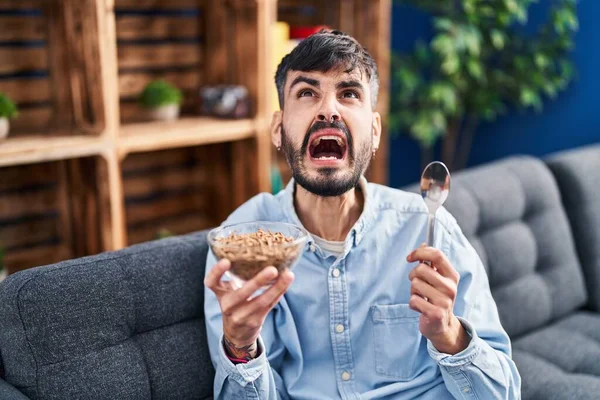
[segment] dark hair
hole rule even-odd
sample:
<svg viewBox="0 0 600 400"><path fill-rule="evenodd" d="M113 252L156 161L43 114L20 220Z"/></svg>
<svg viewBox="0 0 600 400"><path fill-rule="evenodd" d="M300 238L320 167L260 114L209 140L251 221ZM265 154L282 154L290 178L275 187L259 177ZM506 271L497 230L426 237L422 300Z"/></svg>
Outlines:
<svg viewBox="0 0 600 400"><path fill-rule="evenodd" d="M301 41L292 51L283 58L277 69L275 76L275 82L277 87L280 109L284 108L284 89L288 70L310 72L311 71L327 72L337 68L343 68L348 73L358 69L362 73L366 74L371 86L371 101L374 108L376 104L379 86L379 80L376 63L372 57L358 41L349 35L337 30L322 30Z"/></svg>

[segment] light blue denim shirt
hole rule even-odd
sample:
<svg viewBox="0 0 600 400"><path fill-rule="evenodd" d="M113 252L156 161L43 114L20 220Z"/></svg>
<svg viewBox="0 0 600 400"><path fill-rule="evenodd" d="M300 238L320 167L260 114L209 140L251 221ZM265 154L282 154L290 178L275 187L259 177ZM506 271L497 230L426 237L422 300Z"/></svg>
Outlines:
<svg viewBox="0 0 600 400"><path fill-rule="evenodd" d="M210 351L215 370L214 399L452 399L520 399L520 377L511 357L510 340L500 324L497 308L491 294L486 273L478 256L461 231L454 218L444 209L438 210L435 231L435 246L443 251L461 277L454 312L472 338L468 348L455 355L442 354L419 332L419 314L409 308L410 284L408 273L417 265L406 262L406 256L425 241L427 210L420 196L363 181L361 185L365 199L363 212L347 236L344 253L337 258L325 255L310 236L303 256L294 269L295 280L286 294L266 318L259 341L263 353L247 364L234 364L226 357L222 345L222 321L219 304L213 292L205 288L205 317ZM254 221L283 221L301 225L293 205L294 182L290 181L286 189L275 195L259 194L237 209L224 223ZM210 252L207 261L207 271L217 262Z"/></svg>

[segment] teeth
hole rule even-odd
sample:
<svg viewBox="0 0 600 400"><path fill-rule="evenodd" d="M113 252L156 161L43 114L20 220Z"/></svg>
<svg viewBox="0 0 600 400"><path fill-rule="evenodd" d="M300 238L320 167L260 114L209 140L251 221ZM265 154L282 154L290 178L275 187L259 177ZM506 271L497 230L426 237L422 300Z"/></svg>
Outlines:
<svg viewBox="0 0 600 400"><path fill-rule="evenodd" d="M335 140L340 147L344 146L343 145L343 142L341 138L337 136L330 135L328 136L322 136L318 138L313 142L313 146L316 146L320 144L321 140Z"/></svg>
<svg viewBox="0 0 600 400"><path fill-rule="evenodd" d="M338 158L334 156L322 156L317 159L319 160L337 160Z"/></svg>

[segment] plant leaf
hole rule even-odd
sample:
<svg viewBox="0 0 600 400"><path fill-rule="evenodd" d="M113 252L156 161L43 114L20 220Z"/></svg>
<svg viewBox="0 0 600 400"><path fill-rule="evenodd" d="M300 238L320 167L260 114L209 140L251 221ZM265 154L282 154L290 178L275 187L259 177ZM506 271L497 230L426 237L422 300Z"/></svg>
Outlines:
<svg viewBox="0 0 600 400"><path fill-rule="evenodd" d="M505 42L505 38L504 34L500 31L496 29L492 29L490 33L490 37L492 44L496 50L502 50L504 47Z"/></svg>
<svg viewBox="0 0 600 400"><path fill-rule="evenodd" d="M436 17L438 18L434 18L434 27L440 30L446 31L450 31L453 29L454 25L453 21L448 18L440 17Z"/></svg>
<svg viewBox="0 0 600 400"><path fill-rule="evenodd" d="M472 77L478 81L482 81L484 76L483 73L483 68L480 62L476 59L470 58L467 62L466 66L469 73Z"/></svg>
<svg viewBox="0 0 600 400"><path fill-rule="evenodd" d="M441 67L443 72L444 72L448 75L452 75L459 71L460 65L460 61L459 57L455 54L452 54L447 56L443 62Z"/></svg>
<svg viewBox="0 0 600 400"><path fill-rule="evenodd" d="M431 43L431 48L441 55L447 55L455 52L454 42L451 36L447 34L439 34L434 37Z"/></svg>

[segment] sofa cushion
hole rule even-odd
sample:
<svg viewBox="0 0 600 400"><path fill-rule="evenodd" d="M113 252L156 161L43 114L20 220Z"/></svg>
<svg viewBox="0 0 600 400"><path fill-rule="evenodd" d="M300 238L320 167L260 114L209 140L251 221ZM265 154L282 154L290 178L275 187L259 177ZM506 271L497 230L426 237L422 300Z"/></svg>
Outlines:
<svg viewBox="0 0 600 400"><path fill-rule="evenodd" d="M204 232L137 245L120 251L68 261L45 267L26 270L11 276L0 285L0 318L0 348L6 380L33 399L104 399L108 398L159 399L208 398L212 393L214 372L208 352L203 314L203 280L207 246Z"/></svg>
<svg viewBox="0 0 600 400"><path fill-rule="evenodd" d="M600 328L600 315L595 313L587 313L581 312L568 317L538 331L526 335L513 343L513 357L522 377L522 399L553 399L560 400L583 399L597 399L600 392Z"/></svg>
<svg viewBox="0 0 600 400"><path fill-rule="evenodd" d="M12 386L5 382L4 380L0 379L0 399L7 400L29 400L29 398L24 395Z"/></svg>
<svg viewBox="0 0 600 400"><path fill-rule="evenodd" d="M589 296L589 306L596 311L600 311L600 173L600 144L553 155L546 161L555 176L561 190L563 203L572 226L576 245L582 265Z"/></svg>
<svg viewBox="0 0 600 400"><path fill-rule="evenodd" d="M567 314L580 307L586 300L586 292L568 221L561 204L557 186L549 170L544 163L531 157L521 156L507 159L454 174L450 193L446 207L456 218L461 228L480 256L488 273L493 296L497 304L502 324L511 337L527 333Z"/></svg>

